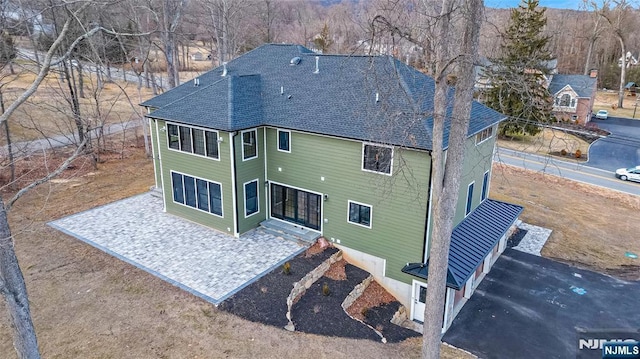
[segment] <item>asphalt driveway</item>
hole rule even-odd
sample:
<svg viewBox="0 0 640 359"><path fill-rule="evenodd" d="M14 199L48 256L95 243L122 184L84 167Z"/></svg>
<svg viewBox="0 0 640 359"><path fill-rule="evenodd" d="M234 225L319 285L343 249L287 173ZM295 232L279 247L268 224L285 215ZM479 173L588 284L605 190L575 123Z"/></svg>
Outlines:
<svg viewBox="0 0 640 359"><path fill-rule="evenodd" d="M606 138L599 139L590 146L588 166L594 167L610 171L614 171L619 168L624 168L640 165L640 120L636 120L624 118L611 117L606 120L593 120L599 127L608 131L612 134Z"/></svg>
<svg viewBox="0 0 640 359"><path fill-rule="evenodd" d="M578 328L590 330L597 329L640 329L640 282L627 282L594 272L580 269L548 259L513 250L507 249L478 287L475 293L463 308L442 340L484 358L575 358L578 351ZM601 352L596 350L588 353L599 359Z"/></svg>

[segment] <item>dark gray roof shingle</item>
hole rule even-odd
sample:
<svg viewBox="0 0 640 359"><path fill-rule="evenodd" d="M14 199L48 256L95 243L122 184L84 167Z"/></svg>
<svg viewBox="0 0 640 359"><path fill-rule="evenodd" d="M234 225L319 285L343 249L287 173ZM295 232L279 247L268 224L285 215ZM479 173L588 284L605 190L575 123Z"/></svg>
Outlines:
<svg viewBox="0 0 640 359"><path fill-rule="evenodd" d="M482 203L458 225L454 229L452 233L448 263L447 286L459 291L500 239L514 223L522 211L524 207L504 202L488 199ZM401 271L427 280L428 270L428 260L427 263L409 263Z"/></svg>
<svg viewBox="0 0 640 359"><path fill-rule="evenodd" d="M155 109L149 117L230 131L265 125L360 140L377 142L422 149L430 149L434 83L433 79L389 56L317 55L302 46L269 44L259 47L231 61L226 65L227 75L223 77L221 66L198 77L200 86L188 82L141 104ZM504 116L474 101L468 136L472 135L501 121ZM297 57L302 60L296 65L291 64L291 59ZM447 138L449 123L445 127L445 139Z"/></svg>
<svg viewBox="0 0 640 359"><path fill-rule="evenodd" d="M554 95L561 91L564 87L568 85L576 92L579 97L585 97L590 98L595 91L597 78L593 78L587 75L566 75L558 74L554 75L548 89L550 94Z"/></svg>

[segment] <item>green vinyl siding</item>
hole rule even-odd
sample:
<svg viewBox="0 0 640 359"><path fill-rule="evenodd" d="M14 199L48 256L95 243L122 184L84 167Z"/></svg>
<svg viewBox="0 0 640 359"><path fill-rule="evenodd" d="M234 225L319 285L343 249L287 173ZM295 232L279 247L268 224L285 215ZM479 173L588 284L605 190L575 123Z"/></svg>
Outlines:
<svg viewBox="0 0 640 359"><path fill-rule="evenodd" d="M430 158L427 152L394 148L393 176L362 171L363 142L347 140L292 131L290 140L291 146L290 153L278 151L277 129L267 128L267 176L270 181L308 191L324 194L327 198L322 200L322 216L321 229L325 238L339 240L341 245L382 258L386 259L385 276L411 284L412 277L399 271L408 262L421 262L423 253L426 209L428 192ZM370 229L361 225L348 222L349 201L371 205Z"/></svg>
<svg viewBox="0 0 640 359"><path fill-rule="evenodd" d="M485 172L491 169L492 163L492 159L495 141L496 127L493 131L493 136L478 145L475 144L475 135L466 140L466 150L460 185L459 197L456 209L456 214L454 218L454 227L462 221L465 217L465 212L467 200L467 193L469 184L474 182L473 194L471 204L472 211L481 203L482 187Z"/></svg>
<svg viewBox="0 0 640 359"><path fill-rule="evenodd" d="M217 229L226 233L233 234L234 222L232 194L233 186L231 178L231 159L229 135L221 130L218 134L222 141L219 145L219 160L169 149L167 140L166 121L156 120L160 134L159 141L153 141L154 151L159 147L159 154L162 160L162 177L165 182L162 186L167 213L173 214L204 225ZM171 183L172 179L171 171L220 184L222 188L222 204L223 218L198 209L174 202Z"/></svg>
<svg viewBox="0 0 640 359"><path fill-rule="evenodd" d="M257 143L256 150L257 156L243 161L242 150L243 152L243 145L242 132L238 132L235 138L236 179L239 226L239 233L241 234L258 226L258 224L266 219L266 202L264 173L264 165L265 161L264 150L264 128L258 128L256 137ZM245 191L244 184L257 179L258 181L258 212L245 218Z"/></svg>

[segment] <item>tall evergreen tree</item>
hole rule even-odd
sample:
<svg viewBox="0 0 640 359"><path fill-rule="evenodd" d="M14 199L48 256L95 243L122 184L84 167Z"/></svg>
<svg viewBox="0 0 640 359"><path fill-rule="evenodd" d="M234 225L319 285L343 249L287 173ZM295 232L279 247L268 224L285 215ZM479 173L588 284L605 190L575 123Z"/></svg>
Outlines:
<svg viewBox="0 0 640 359"><path fill-rule="evenodd" d="M539 0L523 0L519 6L511 10L510 23L504 35L499 57L491 59L492 65L486 71L492 86L486 93L486 105L504 114L509 116L509 120L502 122L500 129L500 135L520 133L535 135L541 130L538 124L556 120L551 113L553 103L552 98L547 89L548 84L546 80L551 73L555 66L555 62L547 47L550 37L542 33L547 21L544 8L538 8Z"/></svg>

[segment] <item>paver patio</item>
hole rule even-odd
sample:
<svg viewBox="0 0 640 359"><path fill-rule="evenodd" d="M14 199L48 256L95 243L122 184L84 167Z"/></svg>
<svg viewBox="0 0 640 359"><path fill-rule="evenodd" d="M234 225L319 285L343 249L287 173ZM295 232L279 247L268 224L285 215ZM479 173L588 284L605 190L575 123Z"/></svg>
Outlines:
<svg viewBox="0 0 640 359"><path fill-rule="evenodd" d="M281 239L260 230L253 230L237 238L204 226L164 213L161 199L146 193L50 222L50 226L87 243L190 292L216 305L258 278L306 249L298 243Z"/></svg>

